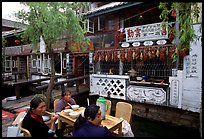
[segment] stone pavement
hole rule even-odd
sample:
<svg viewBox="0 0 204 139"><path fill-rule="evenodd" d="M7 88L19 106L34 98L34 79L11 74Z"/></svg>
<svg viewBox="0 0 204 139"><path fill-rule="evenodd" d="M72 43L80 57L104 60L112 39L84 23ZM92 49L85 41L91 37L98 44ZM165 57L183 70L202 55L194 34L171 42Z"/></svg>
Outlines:
<svg viewBox="0 0 204 139"><path fill-rule="evenodd" d="M14 115L14 117L10 118L2 119L2 137L7 137L7 130L8 126L11 126L13 121L14 121L20 111L22 111L22 109L25 109L23 108L29 106L29 102L34 95L30 95L32 96L29 96L22 98L18 100L6 102L5 100L2 100L2 109L5 111L12 112ZM61 89L57 90L53 90L53 98L59 98L61 95ZM69 89L71 90L73 94L71 95L75 95L76 91L75 90L74 91L75 87ZM87 89L84 87L82 87L81 86L80 91L85 90ZM64 136L68 136L70 135L66 135Z"/></svg>
<svg viewBox="0 0 204 139"><path fill-rule="evenodd" d="M7 137L7 129L9 125L10 127L13 121L14 121L17 116L17 113L16 115L15 113L13 118L7 118L4 120L2 120L2 137Z"/></svg>
<svg viewBox="0 0 204 139"><path fill-rule="evenodd" d="M14 103L9 105L11 106L8 105L7 107L5 100L2 100L2 108L7 110L4 111L12 112L15 115L13 116L15 117L2 119L2 137L7 137L7 131L8 127L12 125L12 123L15 119L20 111L21 111L23 107L28 106L27 104L29 104L30 98L31 98L35 95L32 95L27 97L21 98L19 101L18 99L18 103L16 100L17 103L14 102L16 101L10 102L7 103ZM60 90L54 90L54 94L53 95L54 97L58 97L60 94ZM21 105L21 103L26 103L23 105ZM8 106L8 110L7 108ZM15 109L12 109L13 108Z"/></svg>

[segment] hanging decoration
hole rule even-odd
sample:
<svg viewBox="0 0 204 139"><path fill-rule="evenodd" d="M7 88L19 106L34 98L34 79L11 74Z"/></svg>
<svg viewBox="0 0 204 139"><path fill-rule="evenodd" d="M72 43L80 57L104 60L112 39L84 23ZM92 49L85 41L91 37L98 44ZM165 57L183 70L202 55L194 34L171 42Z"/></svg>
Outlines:
<svg viewBox="0 0 204 139"><path fill-rule="evenodd" d="M173 46L174 47L167 47L161 46L163 47L149 47L137 48L135 47L123 49L117 50L100 50L95 52L93 58L95 63L96 62L100 61L105 62L116 62L120 61L123 62L126 60L128 61L126 62L131 62L133 60L138 61L142 61L144 62L148 60L155 60L157 56L161 61L165 61L166 58L167 60L167 56L171 59L169 60L173 60L174 54L174 52L178 53L179 56L183 58L184 56L188 55L189 51L188 49L184 49L178 50Z"/></svg>
<svg viewBox="0 0 204 139"><path fill-rule="evenodd" d="M114 62L117 62L118 58L118 51L114 51Z"/></svg>
<svg viewBox="0 0 204 139"><path fill-rule="evenodd" d="M140 53L139 48L136 48L135 51L135 57L136 61L139 60L140 56Z"/></svg>
<svg viewBox="0 0 204 139"><path fill-rule="evenodd" d="M15 40L15 42L18 46L20 44L20 40Z"/></svg>
<svg viewBox="0 0 204 139"><path fill-rule="evenodd" d="M127 52L127 61L130 62L131 62L132 58L132 49L128 49Z"/></svg>
<svg viewBox="0 0 204 139"><path fill-rule="evenodd" d="M146 61L148 57L147 50L147 48L144 48L143 51L143 61Z"/></svg>
<svg viewBox="0 0 204 139"><path fill-rule="evenodd" d="M125 50L123 49L121 50L120 51L120 58L121 62L124 62L125 58Z"/></svg>
<svg viewBox="0 0 204 139"><path fill-rule="evenodd" d="M165 47L161 47L163 48L160 48L160 55L159 53L160 57L160 60L163 61L165 60Z"/></svg>

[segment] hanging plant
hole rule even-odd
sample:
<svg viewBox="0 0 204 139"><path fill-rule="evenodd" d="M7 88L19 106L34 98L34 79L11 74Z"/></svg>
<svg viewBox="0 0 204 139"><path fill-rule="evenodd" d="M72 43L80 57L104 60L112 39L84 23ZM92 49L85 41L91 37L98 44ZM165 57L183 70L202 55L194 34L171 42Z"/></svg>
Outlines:
<svg viewBox="0 0 204 139"><path fill-rule="evenodd" d="M177 34L176 32L176 28L170 29L168 30L170 31L169 34L171 34L173 33L176 38L177 35L179 39L179 43L177 45L177 49L179 50L185 48L188 50L189 50L190 46L190 42L197 38L196 37L193 27L193 18L197 19L199 18L200 8L198 7L198 3L179 3L175 2L171 3L165 2L160 2L160 3L159 7L162 11L160 15L160 19L162 19L164 23L168 21L170 16L176 18L176 16L178 16L179 22L179 30ZM177 58L178 54L179 53L175 53L176 51L174 53L174 58ZM170 39L172 39L173 36L168 36L171 37ZM178 9L178 13L176 13L177 11ZM175 59L172 61L176 61ZM164 26L166 25L164 24L163 24ZM170 27L171 26L167 27L170 28Z"/></svg>

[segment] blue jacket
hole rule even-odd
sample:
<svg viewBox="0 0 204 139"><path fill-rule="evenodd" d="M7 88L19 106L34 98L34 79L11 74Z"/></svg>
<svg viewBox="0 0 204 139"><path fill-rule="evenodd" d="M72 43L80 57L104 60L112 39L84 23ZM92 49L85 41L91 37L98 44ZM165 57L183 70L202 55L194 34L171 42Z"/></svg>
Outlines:
<svg viewBox="0 0 204 139"><path fill-rule="evenodd" d="M73 137L115 137L115 135L108 130L107 127L93 125L92 123L88 122L85 123L78 129L73 132Z"/></svg>

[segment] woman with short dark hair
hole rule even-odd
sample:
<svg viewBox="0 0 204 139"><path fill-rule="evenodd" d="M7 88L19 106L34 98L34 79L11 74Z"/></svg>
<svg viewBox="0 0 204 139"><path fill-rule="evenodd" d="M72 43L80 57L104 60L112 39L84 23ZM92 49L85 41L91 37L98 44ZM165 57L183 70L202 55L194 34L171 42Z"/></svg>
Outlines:
<svg viewBox="0 0 204 139"><path fill-rule="evenodd" d="M57 102L56 107L56 112L61 112L62 110L71 108L70 105L75 105L76 103L76 101L72 98L71 93L71 91L67 89L63 92L62 91L61 99Z"/></svg>
<svg viewBox="0 0 204 139"><path fill-rule="evenodd" d="M80 114L80 115L77 119L74 125L74 128L73 137L115 137L115 135L108 130L107 127L100 126L101 124L102 119L101 114L100 107L94 104L91 104L85 109L84 113Z"/></svg>

